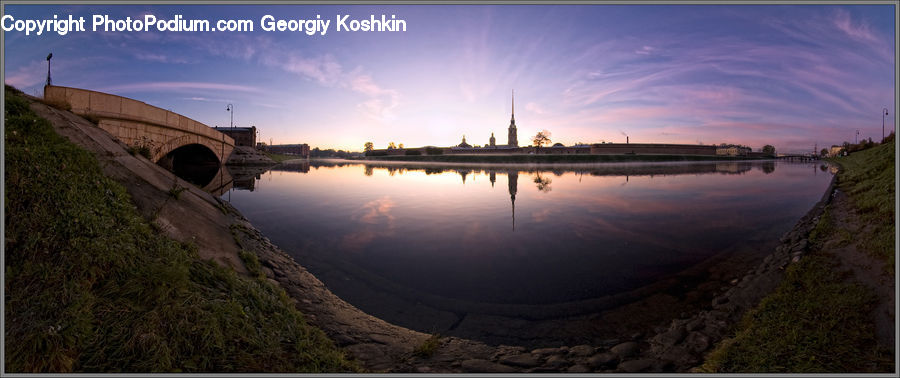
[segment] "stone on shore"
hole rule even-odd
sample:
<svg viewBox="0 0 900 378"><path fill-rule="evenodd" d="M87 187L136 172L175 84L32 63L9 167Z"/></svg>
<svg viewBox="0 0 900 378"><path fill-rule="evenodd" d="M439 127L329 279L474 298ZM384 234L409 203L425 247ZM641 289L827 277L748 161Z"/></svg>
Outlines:
<svg viewBox="0 0 900 378"><path fill-rule="evenodd" d="M639 347L638 343L633 341L629 341L616 345L609 350L621 358L625 358L630 357L637 354Z"/></svg>
<svg viewBox="0 0 900 378"><path fill-rule="evenodd" d="M569 354L576 356L582 357L586 357L594 354L595 348L591 346L587 345L580 345L572 347L569 351Z"/></svg>
<svg viewBox="0 0 900 378"><path fill-rule="evenodd" d="M629 373L634 373L643 372L648 370L653 366L655 361L651 359L640 359L636 360L631 360L622 362L618 366L619 370Z"/></svg>
<svg viewBox="0 0 900 378"><path fill-rule="evenodd" d="M619 359L617 355L613 353L605 352L596 355L588 359L588 365L596 369L600 368L613 366L618 363Z"/></svg>
<svg viewBox="0 0 900 378"><path fill-rule="evenodd" d="M516 355L511 355L500 358L499 363L506 365L516 366L521 367L528 368L535 367L541 365L541 360L537 357L531 354L518 354Z"/></svg>
<svg viewBox="0 0 900 378"><path fill-rule="evenodd" d="M518 369L508 366L491 362L483 359L470 359L462 362L461 367L466 373L511 373L518 372Z"/></svg>

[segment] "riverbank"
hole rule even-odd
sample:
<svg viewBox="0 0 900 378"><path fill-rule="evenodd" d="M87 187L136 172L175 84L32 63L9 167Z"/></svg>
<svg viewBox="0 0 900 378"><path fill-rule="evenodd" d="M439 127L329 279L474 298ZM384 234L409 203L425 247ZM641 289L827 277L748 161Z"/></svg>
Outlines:
<svg viewBox="0 0 900 378"><path fill-rule="evenodd" d="M698 371L721 373L751 372L766 373L895 373L896 285L894 257L895 218L894 214L895 146L891 139L887 144L830 161L842 167L837 176L837 189L831 192L831 200L811 224L811 230L792 247L792 264L785 272L786 277L776 290L745 316L726 341L716 348Z"/></svg>
<svg viewBox="0 0 900 378"><path fill-rule="evenodd" d="M5 373L120 372L359 372L318 328L310 326L280 287L258 277L238 274L256 260L243 252L230 257L214 251L204 238L178 240L166 228L178 223L166 221L178 209L203 213L195 204L209 196L185 182L166 178L166 172L142 157L133 156L88 121L29 100L21 92L5 88L6 229L5 234ZM203 234L201 224L189 233ZM135 189L147 196L135 198Z"/></svg>
<svg viewBox="0 0 900 378"><path fill-rule="evenodd" d="M433 162L456 163L479 163L502 164L506 163L523 164L593 163L610 162L669 162L692 161L728 161L751 160L763 160L767 158L756 157L734 156L679 155L643 154L576 155L565 155L550 154L518 155L511 154L481 155L450 154L452 155L414 155L392 156L367 156L364 160L391 162Z"/></svg>
<svg viewBox="0 0 900 378"><path fill-rule="evenodd" d="M728 300L706 298L705 302L717 305L717 309L704 310L700 329L689 320L699 319L687 311L680 315L674 330L662 328L631 334L621 338L558 347L530 348L504 345L494 346L455 337L432 336L393 325L363 313L334 295L315 277L261 234L229 204L177 179L148 160L128 154L124 147L88 122L69 113L34 103L41 116L49 119L56 131L92 153L99 160L102 173L123 185L140 213L160 234L183 243L194 243L198 260L212 259L219 265L242 273L245 281L237 281L240 286L253 286L255 281L278 285L286 295L277 297L292 304L286 308L268 308L265 316L279 318L297 308L304 320L324 331L334 343L368 371L413 372L600 372L683 371L685 356L668 349L653 348L656 344L678 346L695 345L699 356L716 341L716 329L725 334L731 317L721 306L739 302L739 289L732 290ZM248 371L247 363L242 360L227 365L179 366L148 362L145 368L128 371ZM293 348L278 355L288 358L307 354L329 342L291 343ZM723 276L710 284L710 292L723 292L741 282L744 277ZM660 296L657 307L635 307L630 315L650 314L672 303L673 297ZM7 330L25 322L23 315L9 313L22 306L10 306L7 301ZM83 228L70 225L63 229L49 229L42 235L68 235L66 230ZM256 319L255 307L237 302L229 309L251 311L251 318ZM204 335L190 340L202 347L219 338L213 333L212 339ZM616 319L598 317L590 320L597 325L616 326ZM46 321L40 319L34 324L56 327L62 316ZM258 346L236 343L246 353L260 353ZM172 326L173 331L190 335L196 330L182 323L183 329ZM318 367L324 371L345 371L350 369L323 364ZM194 362L179 355L169 360L185 365ZM254 331L234 326L235 337ZM114 354L117 343L95 355ZM153 313L154 308L148 305L131 311ZM93 371L113 371L114 366L97 366ZM90 265L80 265L76 271L92 271ZM783 244L780 253L788 253L792 244ZM38 277L27 281L39 286L43 283ZM57 248L50 251L67 251L79 248ZM55 190L67 180L56 180ZM279 349L266 349L265 353L279 353ZM127 230L105 227L128 235ZM269 372L275 369L262 367L255 370ZM202 361L207 351L194 357ZM670 320L653 320L668 325ZM37 337L46 339L45 334L36 333ZM794 243L793 236L784 243ZM770 258L765 264L775 266ZM92 286L102 281L88 281ZM234 333L223 340L231 341ZM175 340L164 346L176 345ZM48 196L58 196L48 190ZM659 324L644 324L652 328Z"/></svg>

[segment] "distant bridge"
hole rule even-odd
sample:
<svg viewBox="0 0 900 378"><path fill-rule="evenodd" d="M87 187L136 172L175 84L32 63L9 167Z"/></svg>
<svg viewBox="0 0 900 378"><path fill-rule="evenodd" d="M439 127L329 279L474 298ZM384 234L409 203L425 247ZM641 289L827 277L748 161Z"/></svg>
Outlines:
<svg viewBox="0 0 900 378"><path fill-rule="evenodd" d="M820 158L816 155L808 154L782 154L777 156L776 155L776 159L782 160L795 161L801 161L805 162L812 161L816 161Z"/></svg>
<svg viewBox="0 0 900 378"><path fill-rule="evenodd" d="M95 122L99 127L127 145L137 149L146 148L150 151L150 159L178 174L192 166L220 166L227 160L234 148L234 140L208 126L182 115L135 100L118 96L84 89L56 86L45 86L44 91L44 99L49 103L68 104L72 112ZM210 180L215 176L215 171L210 170ZM202 186L207 182L194 182Z"/></svg>

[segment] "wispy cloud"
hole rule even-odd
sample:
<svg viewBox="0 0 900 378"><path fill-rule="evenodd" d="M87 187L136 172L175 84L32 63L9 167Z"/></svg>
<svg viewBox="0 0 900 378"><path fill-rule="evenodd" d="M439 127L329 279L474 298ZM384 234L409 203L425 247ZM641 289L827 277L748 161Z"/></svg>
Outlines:
<svg viewBox="0 0 900 378"><path fill-rule="evenodd" d="M656 49L652 47L646 45L641 48L637 50L635 50L635 53L641 55L649 55Z"/></svg>
<svg viewBox="0 0 900 378"><path fill-rule="evenodd" d="M198 102L223 103L227 97L240 102L238 116L264 126L276 138L295 139L326 146L359 148L367 139L382 145L401 138L408 145L451 145L464 133L472 140L486 141L492 131L503 134L508 118L510 89L516 89L518 135L531 135L543 128L554 131L554 140L564 143L624 140L618 130L626 130L633 141L735 143L775 145L778 149L851 140L856 127L874 137L881 136L880 108L888 105L893 120L895 54L891 6L610 6L545 5L539 6L452 6L420 7L402 12L417 33L380 34L330 33L326 38L298 38L290 33L81 33L60 37L48 35L39 40L16 33L6 33L6 82L30 92L38 91L46 76L46 52L54 50L53 75L56 83L109 91L170 106L185 102L198 118L217 119L227 115L219 106L205 106ZM277 10L268 6L200 6L208 18L228 19ZM110 16L123 17L151 13L161 18L185 13L181 6L117 6ZM71 7L45 6L47 14L86 13L89 7ZM311 7L276 7L286 17L299 16ZM12 6L17 15L25 6ZM523 29L522 20L535 21Z"/></svg>
<svg viewBox="0 0 900 378"><path fill-rule="evenodd" d="M226 103L233 102L233 100L222 99L210 98L197 96L194 96L190 97L182 97L179 99L183 100L194 101L209 102Z"/></svg>
<svg viewBox="0 0 900 378"><path fill-rule="evenodd" d="M649 44L635 50L632 41L624 40L605 44L582 57L593 62L586 70L573 72L561 94L566 107L552 123L574 125L595 125L606 129L607 134L615 133L612 125L626 125L638 136L663 135L686 142L693 139L726 140L730 137L748 143L776 144L797 142L802 134L809 138L802 144L813 144L816 139L831 140L842 137L846 130L830 128L836 125L853 128L871 118L872 108L893 98L890 85L883 85L884 78L869 73L879 71L893 61L882 59L888 46L866 21L852 19L849 12L839 9L835 12L809 16L813 21L772 16L760 24L761 33L771 33L768 39L757 38L751 34L726 34L713 36L699 44L678 33L655 37L655 43L667 46L666 53L656 57L658 51ZM842 38L858 42L834 43Z"/></svg>
<svg viewBox="0 0 900 378"><path fill-rule="evenodd" d="M188 60L181 57L174 57L169 55L163 54L143 52L138 51L134 53L134 57L139 60L146 61L162 63L169 63L184 64L188 63Z"/></svg>
<svg viewBox="0 0 900 378"><path fill-rule="evenodd" d="M862 21L854 21L851 17L850 13L842 9L836 9L834 16L834 25L839 29L848 35L854 38L864 40L873 41L877 39L866 22Z"/></svg>
<svg viewBox="0 0 900 378"><path fill-rule="evenodd" d="M106 92L149 92L168 91L183 92L206 91L216 90L260 93L264 92L261 88L239 85L219 83L203 82L142 82L120 85L110 86L97 89ZM195 97L199 99L203 97Z"/></svg>
<svg viewBox="0 0 900 378"><path fill-rule="evenodd" d="M525 107L526 110L536 114L541 115L545 113L545 110L540 105L535 102L528 102Z"/></svg>
<svg viewBox="0 0 900 378"><path fill-rule="evenodd" d="M363 95L368 98L356 105L367 118L380 121L390 121L395 119L394 111L400 104L400 95L397 90L386 88L376 83L372 76L364 72L362 67L347 71L334 55L328 53L320 54L306 54L301 51L281 49L272 39L265 36L251 37L240 35L241 43L226 43L222 40L206 39L196 41L196 45L216 55L256 62L265 66L279 69L326 87L346 89Z"/></svg>
<svg viewBox="0 0 900 378"><path fill-rule="evenodd" d="M28 64L17 68L12 72L6 72L4 79L5 83L20 89L30 87L41 83L46 80L46 71L47 61L35 60Z"/></svg>

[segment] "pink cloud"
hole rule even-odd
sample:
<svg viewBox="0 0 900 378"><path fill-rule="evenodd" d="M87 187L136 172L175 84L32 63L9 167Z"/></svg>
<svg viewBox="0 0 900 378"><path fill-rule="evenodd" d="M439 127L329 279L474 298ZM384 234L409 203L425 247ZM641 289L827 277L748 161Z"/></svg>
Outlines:
<svg viewBox="0 0 900 378"><path fill-rule="evenodd" d="M136 92L159 91L186 91L209 90L234 91L260 93L265 92L261 89L255 87L220 83L198 82L146 82L142 83L136 83L113 86L97 89L102 92Z"/></svg>
<svg viewBox="0 0 900 378"><path fill-rule="evenodd" d="M46 72L47 62L42 60L37 60L20 67L13 72L7 72L5 75L5 83L20 89L33 86L41 83L46 80Z"/></svg>
<svg viewBox="0 0 900 378"><path fill-rule="evenodd" d="M834 25L839 29L848 35L854 38L859 39L872 41L877 39L870 29L869 25L864 22L854 23L849 12L841 9L837 9L834 15Z"/></svg>

